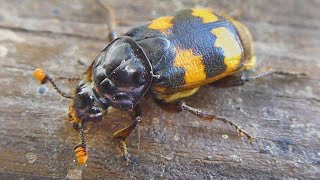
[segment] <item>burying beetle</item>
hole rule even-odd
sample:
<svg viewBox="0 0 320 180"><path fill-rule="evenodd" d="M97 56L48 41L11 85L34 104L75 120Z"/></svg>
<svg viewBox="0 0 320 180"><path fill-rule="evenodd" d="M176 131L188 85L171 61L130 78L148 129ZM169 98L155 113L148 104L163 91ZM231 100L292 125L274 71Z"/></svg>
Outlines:
<svg viewBox="0 0 320 180"><path fill-rule="evenodd" d="M225 14L218 14L209 9L188 9L179 11L176 15L160 17L143 26L134 28L118 38L114 31L111 23L109 23L111 42L107 47L103 49L88 69L77 87L73 96L66 94L57 87L53 78L40 69L35 70L34 76L43 84L49 81L62 96L72 99L69 109L69 117L72 122L77 125L80 132L81 143L76 146L74 150L79 164L84 164L87 159L86 143L83 132L84 123L91 121L99 121L103 118L103 114L109 106L121 110L134 112L131 125L114 133L113 137L117 142L126 160L130 160L125 140L141 122L142 112L139 102L146 93L152 94L153 98L161 105L173 104L180 110L187 111L205 120L219 120L232 126L242 135L252 140L252 136L224 117L207 113L199 109L187 105L183 100L197 92L201 86L211 83L225 87L242 85L246 82L274 73L299 75L299 73L290 73L272 70L253 76L247 74L255 65L255 57L251 34L246 26ZM111 10L106 7L107 12Z"/></svg>

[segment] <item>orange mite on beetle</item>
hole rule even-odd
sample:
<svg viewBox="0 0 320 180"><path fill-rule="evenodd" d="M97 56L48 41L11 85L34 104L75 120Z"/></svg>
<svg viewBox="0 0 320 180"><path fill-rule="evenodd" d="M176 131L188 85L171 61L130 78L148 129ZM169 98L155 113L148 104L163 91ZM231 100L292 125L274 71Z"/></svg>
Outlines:
<svg viewBox="0 0 320 180"><path fill-rule="evenodd" d="M61 90L56 84L53 78L41 69L34 70L34 76L43 84L49 81L61 96L71 99L68 116L80 132L81 142L73 149L79 164L84 164L88 157L85 138L83 132L84 125L91 121L101 121L109 106L124 111L133 112L132 125L114 132L113 138L117 143L126 161L129 157L125 140L133 131L141 121L143 111L139 103L146 94L150 94L157 103L162 106L172 105L180 111L187 111L205 120L219 120L230 125L238 131L241 135L247 137L250 141L254 138L232 122L223 117L207 113L199 109L187 105L183 100L195 94L202 85L209 84L225 87L238 86L255 79L260 78L272 73L287 74L296 74L272 70L256 75L249 73L254 66L256 61L251 34L245 25L225 14L219 14L209 9L188 9L179 11L173 16L166 16L158 18L143 26L137 27L130 30L122 36L117 37L116 33L111 30L110 36L112 40L99 54L84 74L84 78L80 81L73 95L69 95Z"/></svg>

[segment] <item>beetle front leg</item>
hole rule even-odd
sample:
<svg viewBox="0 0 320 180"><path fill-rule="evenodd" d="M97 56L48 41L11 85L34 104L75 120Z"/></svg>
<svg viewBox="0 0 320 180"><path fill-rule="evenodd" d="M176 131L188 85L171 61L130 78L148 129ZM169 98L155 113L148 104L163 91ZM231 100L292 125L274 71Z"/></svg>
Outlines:
<svg viewBox="0 0 320 180"><path fill-rule="evenodd" d="M209 120L211 121L218 120L228 124L237 130L238 133L240 133L240 135L244 136L251 142L254 138L253 136L243 130L238 126L224 117L223 117L216 115L210 114L200 109L195 108L188 105L186 105L186 103L182 101L181 100L180 106L182 110L185 110L205 120Z"/></svg>
<svg viewBox="0 0 320 180"><path fill-rule="evenodd" d="M117 131L113 134L113 139L118 143L118 147L119 147L126 161L130 161L128 152L127 147L127 145L125 141L126 139L140 123L141 122L142 112L140 105L136 105L136 107L132 110L134 111L134 115L132 116L133 122L131 125L125 128L121 129Z"/></svg>

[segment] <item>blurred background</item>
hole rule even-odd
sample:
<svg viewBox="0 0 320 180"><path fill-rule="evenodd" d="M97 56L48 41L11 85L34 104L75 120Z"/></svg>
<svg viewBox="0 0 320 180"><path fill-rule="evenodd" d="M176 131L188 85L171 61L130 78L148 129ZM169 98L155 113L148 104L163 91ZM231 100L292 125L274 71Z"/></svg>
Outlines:
<svg viewBox="0 0 320 180"><path fill-rule="evenodd" d="M97 1L83 0L79 1L39 0L0 0L0 155L0 179L64 179L167 179L171 178L196 179L313 179L320 177L320 78L320 11L320 0L278 0L261 1L251 0L180 0L137 0L133 1L119 0L101 0L101 3L112 5L116 16L117 31L120 35L133 27L141 25L157 17L165 15L173 15L175 11L186 8L205 7L228 13L248 26L253 35L258 63L258 68L272 68L285 71L306 72L308 76L298 78L287 76L275 75L249 83L241 87L221 88L206 86L188 100L188 103L212 113L226 117L257 138L257 141L251 144L227 125L219 122L206 122L188 113L170 113L160 108L150 99L143 100L142 104L145 114L140 130L142 139L138 141L136 132L127 139L132 161L129 165L124 162L112 139L113 132L130 124L130 117L124 112L114 110L108 114L102 122L88 125L85 131L89 150L89 159L86 166L79 167L74 160L73 148L78 142L78 134L66 119L69 101L60 97L49 85L41 86L32 76L33 70L38 67L44 68L54 76L73 77L81 75L96 56L108 43L108 30L105 10ZM66 91L72 90L77 83L60 80L59 82ZM79 60L86 65L80 65Z"/></svg>

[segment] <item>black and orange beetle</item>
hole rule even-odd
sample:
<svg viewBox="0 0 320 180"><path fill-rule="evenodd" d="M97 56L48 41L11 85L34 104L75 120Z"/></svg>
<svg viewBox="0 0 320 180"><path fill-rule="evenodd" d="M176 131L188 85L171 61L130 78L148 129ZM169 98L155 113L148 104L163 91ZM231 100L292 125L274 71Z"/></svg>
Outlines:
<svg viewBox="0 0 320 180"><path fill-rule="evenodd" d="M211 83L224 86L235 86L242 85L246 82L273 73L285 73L277 71L270 71L250 77L247 72L255 66L255 58L252 37L247 27L241 23L226 15L214 13L211 9L189 9L180 11L174 16L167 16L158 18L143 26L134 28L120 37L116 37L114 32L111 33L113 38L112 42L103 49L85 73L84 77L76 88L74 96L68 95L60 90L50 76L40 69L34 71L34 76L42 83L49 81L62 96L72 99L69 109L69 117L78 127L82 142L74 148L79 164L84 164L87 159L87 153L85 139L83 133L83 127L86 122L102 120L103 115L110 106L117 109L134 112L133 121L131 125L114 133L113 137L117 142L126 160L129 160L125 140L141 121L142 112L139 102L146 94L150 94L160 104L174 104L180 110L185 110L203 119L210 120L220 120L232 126L242 135L251 140L253 137L225 118L207 113L186 104L183 99L195 94L201 86Z"/></svg>

